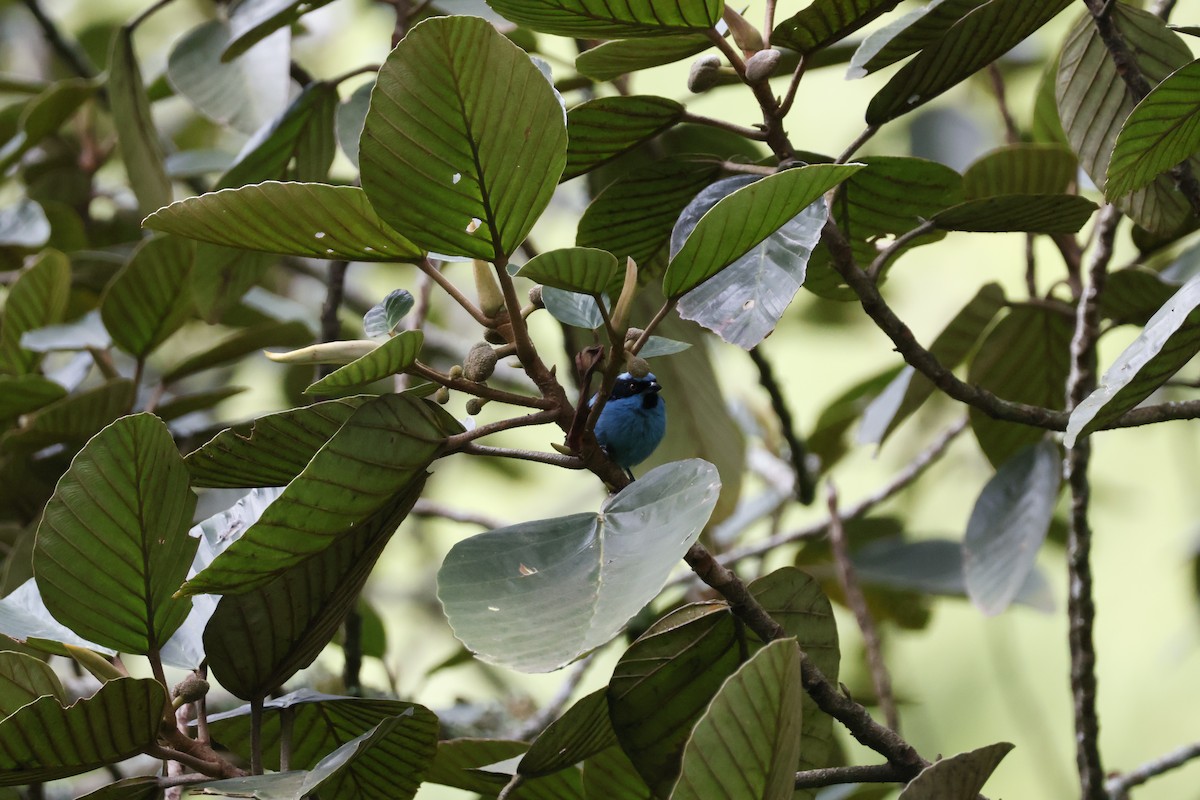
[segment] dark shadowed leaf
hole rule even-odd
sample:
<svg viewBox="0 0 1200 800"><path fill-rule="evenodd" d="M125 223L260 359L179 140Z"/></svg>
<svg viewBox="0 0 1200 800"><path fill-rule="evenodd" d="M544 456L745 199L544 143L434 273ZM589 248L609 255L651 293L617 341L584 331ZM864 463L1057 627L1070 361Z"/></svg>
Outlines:
<svg viewBox="0 0 1200 800"><path fill-rule="evenodd" d="M160 800L164 795L164 789L159 786L158 778L154 776L139 776L121 780L80 796L77 800Z"/></svg>
<svg viewBox="0 0 1200 800"><path fill-rule="evenodd" d="M548 287L543 287L542 298L546 309L555 319L564 324L591 330L595 330L603 325L603 318L594 296ZM607 309L611 304L607 295L602 295L601 300Z"/></svg>
<svg viewBox="0 0 1200 800"><path fill-rule="evenodd" d="M127 265L121 269L107 286L101 301L101 318L117 345L127 352L143 359L182 326L192 312L191 296L179 288L187 285L193 264L195 249L191 242L173 237L162 236L146 240L139 245Z"/></svg>
<svg viewBox="0 0 1200 800"><path fill-rule="evenodd" d="M414 261L425 254L411 242L393 230L377 216L362 189L349 186L332 186L316 183L268 182L210 193L177 202L147 217L144 224L149 228L220 245L302 257L362 261Z"/></svg>
<svg viewBox="0 0 1200 800"><path fill-rule="evenodd" d="M603 293L615 283L619 284L624 274L615 255L605 250L583 247L555 249L539 254L524 265L518 274L543 285L571 292L596 295Z"/></svg>
<svg viewBox="0 0 1200 800"><path fill-rule="evenodd" d="M974 800L1002 759L1014 746L1009 743L998 743L940 760L926 768L906 787L897 800Z"/></svg>
<svg viewBox="0 0 1200 800"><path fill-rule="evenodd" d="M121 156L132 188L138 200L138 206L144 214L171 203L172 188L164 167L164 155L153 120L132 41L133 29L124 25L114 36L110 52L107 88Z"/></svg>
<svg viewBox="0 0 1200 800"><path fill-rule="evenodd" d="M982 232L1000 232L1019 231L1033 233L1075 233L1085 224L1097 207L1092 201L1077 195L1004 195L971 200L946 209L933 216L932 221L940 228L947 230Z"/></svg>
<svg viewBox="0 0 1200 800"><path fill-rule="evenodd" d="M618 743L609 720L607 688L603 687L580 699L536 738L518 766L517 771L523 775L534 776L551 773L572 766Z"/></svg>
<svg viewBox="0 0 1200 800"><path fill-rule="evenodd" d="M236 58L275 31L290 26L307 13L327 5L332 0L239 0L231 4L229 14L230 39L221 58L226 61Z"/></svg>
<svg viewBox="0 0 1200 800"><path fill-rule="evenodd" d="M680 777L671 794L672 800L736 800L750 796L764 800L789 800L793 796L796 765L800 756L803 689L800 683L800 650L794 639L782 639L770 643L739 668L724 684L694 728L684 751Z"/></svg>
<svg viewBox="0 0 1200 800"><path fill-rule="evenodd" d="M336 370L305 389L305 394L314 395L344 394L391 376L398 374L414 363L424 342L424 335L419 329L403 332L387 340L372 352Z"/></svg>
<svg viewBox="0 0 1200 800"><path fill-rule="evenodd" d="M0 421L8 420L20 415L35 411L64 397L67 393L65 388L59 384L41 376L32 374L19 376L0 375Z"/></svg>
<svg viewBox="0 0 1200 800"><path fill-rule="evenodd" d="M248 387L234 386L225 386L215 389L184 394L165 400L154 409L154 413L161 419L167 422L172 421L191 413L208 410L229 398L247 391Z"/></svg>
<svg viewBox="0 0 1200 800"><path fill-rule="evenodd" d="M198 543L187 534L196 500L188 485L186 468L164 423L152 415L141 414L117 420L89 441L60 480L39 527L33 555L34 570L43 599L57 619L83 637L126 653L157 652L190 612L190 602L172 598L187 572Z"/></svg>
<svg viewBox="0 0 1200 800"><path fill-rule="evenodd" d="M390 54L378 76L360 143L363 188L382 218L421 247L441 253L493 260L510 254L522 242L549 201L565 162L566 136L563 112L551 86L525 53L480 18L459 16L428 19L414 28ZM414 193L423 199L412 203Z"/></svg>
<svg viewBox="0 0 1200 800"><path fill-rule="evenodd" d="M1172 73L1142 99L1129 115L1115 141L1105 191L1107 197L1116 198L1143 187L1156 177L1200 150L1200 104L1195 100L1200 93L1200 61L1193 61Z"/></svg>
<svg viewBox="0 0 1200 800"><path fill-rule="evenodd" d="M62 125L74 115L81 105L95 94L98 87L96 81L80 78L72 78L53 83L34 98L23 108L17 121L15 134L0 149L0 172L5 171L28 151L59 130Z"/></svg>
<svg viewBox="0 0 1200 800"><path fill-rule="evenodd" d="M402 289L397 289L389 293L382 301L371 308L363 317L364 334L370 338L378 338L392 335L403 318L414 306L415 300L409 291Z"/></svg>
<svg viewBox="0 0 1200 800"><path fill-rule="evenodd" d="M437 755L425 781L478 793L488 798L496 796L511 780L516 757L528 748L528 743L504 740L470 739L453 739L440 741ZM583 800L580 773L578 769L567 769L545 776L526 780L520 787L510 791L507 796L515 800Z"/></svg>
<svg viewBox="0 0 1200 800"><path fill-rule="evenodd" d="M156 680L119 678L105 683L94 695L64 707L55 696L43 696L0 721L0 785L9 786L48 781L81 773L123 760L141 752L155 742L167 697L164 689Z"/></svg>
<svg viewBox="0 0 1200 800"><path fill-rule="evenodd" d="M61 320L66 309L71 280L70 265L66 256L56 250L46 250L30 265L22 270L8 291L0 324L0 373L23 375L31 372L40 359L39 355L22 349L20 345L21 337L25 332L57 323Z"/></svg>
<svg viewBox="0 0 1200 800"><path fill-rule="evenodd" d="M957 20L948 31L899 70L870 102L866 114L867 124L879 125L904 114L934 98L1001 56L1052 19L1070 4L1070 0L991 0Z"/></svg>
<svg viewBox="0 0 1200 800"><path fill-rule="evenodd" d="M990 391L1007 400L1031 404L1057 410L1064 409L1064 393L1070 367L1069 349L1074 327L1073 319L1055 310L1018 305L990 330L973 359L968 372L968 381ZM998 421L972 408L969 421L981 448L993 465L999 466L1025 447L1041 440L1043 432L1039 429L1015 423Z"/></svg>
<svg viewBox="0 0 1200 800"><path fill-rule="evenodd" d="M66 704L66 693L54 670L46 662L28 655L12 651L0 651L0 718L7 717L22 707L42 696L52 696L61 704ZM607 721L607 707L605 703L604 716Z"/></svg>
<svg viewBox="0 0 1200 800"><path fill-rule="evenodd" d="M963 176L963 187L967 200L1003 195L1060 195L1066 193L1070 185L1076 178L1078 166L1074 155L1065 145L1020 143L1005 146L982 156L969 166Z"/></svg>
<svg viewBox="0 0 1200 800"><path fill-rule="evenodd" d="M1084 170L1098 187L1103 189L1118 132L1134 107L1134 101L1090 18L1085 16L1071 30L1061 55L1056 84L1056 99L1063 129ZM1191 52L1180 36L1168 29L1163 21L1152 13L1123 4L1112 6L1112 21L1134 54L1137 66L1151 83L1159 82L1176 69L1193 60ZM1115 200L1115 204L1143 228L1162 235L1172 233L1184 222L1190 213L1186 203L1169 178L1164 175L1145 188Z"/></svg>
<svg viewBox="0 0 1200 800"><path fill-rule="evenodd" d="M682 105L670 99L647 95L618 96L593 99L570 109L567 115L567 127L569 138L566 166L562 175L563 180L583 174L648 140L681 121L685 111Z"/></svg>
<svg viewBox="0 0 1200 800"><path fill-rule="evenodd" d="M1200 313L1196 310L1200 302L1200 277L1196 277L1183 286L1147 323L1143 331L1117 358L1105 372L1097 388L1072 411L1064 440L1066 446L1071 447L1077 439L1112 421L1141 402L1191 360L1200 349Z"/></svg>
<svg viewBox="0 0 1200 800"><path fill-rule="evenodd" d="M650 788L645 784L629 759L620 747L614 745L586 760L583 765L583 785L585 798L607 798L611 800L652 800Z"/></svg>
<svg viewBox="0 0 1200 800"><path fill-rule="evenodd" d="M263 277L271 265L273 259L260 252L237 249L201 242L196 245L196 256L191 275L190 288L193 301L200 316L207 322L214 323L221 321L225 313L241 299L243 295Z"/></svg>
<svg viewBox="0 0 1200 800"><path fill-rule="evenodd" d="M1050 526L1058 494L1061 466L1059 447L1051 442L1043 441L1019 452L1001 466L985 486L977 500L969 520L963 545L963 564L966 589L971 600L985 615L993 616L1007 609L1025 584Z"/></svg>
<svg viewBox="0 0 1200 800"><path fill-rule="evenodd" d="M519 524L477 535L454 545L438 573L439 597L456 636L485 660L529 672L552 671L610 640L661 588L674 565L697 537L712 512L721 485L714 466L698 458L657 467L606 501L599 513L586 513Z"/></svg>
<svg viewBox="0 0 1200 800"><path fill-rule="evenodd" d="M704 31L715 26L722 16L723 0L662 0L615 4L600 0L488 0L490 6L509 20L537 31L586 38L608 38L661 36L692 31Z"/></svg>
<svg viewBox="0 0 1200 800"><path fill-rule="evenodd" d="M135 398L136 388L131 381L122 378L109 381L95 388L69 395L46 406L22 420L21 426L6 433L0 439L0 451L33 451L52 444L64 443L76 446L81 445L89 438L118 417L129 412Z"/></svg>
<svg viewBox="0 0 1200 800"><path fill-rule="evenodd" d="M772 35L772 43L807 54L840 40L869 23L882 14L893 9L899 4L899 0L815 0L798 13L778 24Z"/></svg>
<svg viewBox="0 0 1200 800"><path fill-rule="evenodd" d="M370 398L365 395L328 401L264 416L250 423L225 430L184 459L195 487L233 488L286 485L299 474L323 445L338 431L353 412Z"/></svg>
<svg viewBox="0 0 1200 800"><path fill-rule="evenodd" d="M871 33L856 50L847 72L847 78L860 78L899 61L937 42L962 17L988 0L932 0L922 7Z"/></svg>
<svg viewBox="0 0 1200 800"><path fill-rule="evenodd" d="M600 81L608 81L625 74L678 61L697 54L713 46L708 37L702 34L681 34L651 39L629 39L605 42L582 53L576 59L576 69L582 74Z"/></svg>
<svg viewBox="0 0 1200 800"><path fill-rule="evenodd" d="M313 334L305 324L299 321L285 322L270 321L258 324L234 333L208 349L190 356L166 372L162 379L163 383L169 384L201 371L230 362L267 347L296 346L312 342Z"/></svg>
<svg viewBox="0 0 1200 800"><path fill-rule="evenodd" d="M1178 289L1178 285L1165 280L1164 276L1146 269L1132 267L1116 270L1108 275L1100 301L1100 310L1103 317L1117 324L1134 324L1144 326L1154 314L1168 302Z"/></svg>

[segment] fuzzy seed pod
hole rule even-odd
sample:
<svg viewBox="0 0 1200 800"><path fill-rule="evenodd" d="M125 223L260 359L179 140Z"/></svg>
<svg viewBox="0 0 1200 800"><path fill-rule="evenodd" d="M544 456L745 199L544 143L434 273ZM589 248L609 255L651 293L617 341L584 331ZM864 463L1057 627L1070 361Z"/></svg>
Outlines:
<svg viewBox="0 0 1200 800"><path fill-rule="evenodd" d="M626 332L624 342L624 346L629 349L641 336L644 332L644 330L639 328L629 328Z"/></svg>
<svg viewBox="0 0 1200 800"><path fill-rule="evenodd" d="M467 414L473 416L477 415L481 412L483 407L487 402L487 400L481 398L473 397L466 402L466 410Z"/></svg>
<svg viewBox="0 0 1200 800"><path fill-rule="evenodd" d="M542 296L542 285L535 285L530 288L528 295L529 301L534 308L544 308L544 304Z"/></svg>
<svg viewBox="0 0 1200 800"><path fill-rule="evenodd" d="M504 337L497 329L487 329L484 334L484 338L486 342L496 345L501 345L507 343Z"/></svg>
<svg viewBox="0 0 1200 800"><path fill-rule="evenodd" d="M770 77L774 72L779 62L781 54L779 50L773 48L757 52L746 61L746 82L750 84L757 83Z"/></svg>
<svg viewBox="0 0 1200 800"><path fill-rule="evenodd" d="M440 404L444 405L448 403L450 398L449 388L442 386L437 389L434 395L434 400Z"/></svg>
<svg viewBox="0 0 1200 800"><path fill-rule="evenodd" d="M461 378L463 375L463 367L457 364L450 367L448 374L450 378L455 379Z"/></svg>
<svg viewBox="0 0 1200 800"><path fill-rule="evenodd" d="M626 362L626 369L633 378L644 378L651 372L650 367L647 361L639 356L627 355Z"/></svg>
<svg viewBox="0 0 1200 800"><path fill-rule="evenodd" d="M715 86L719 75L720 61L716 55L706 55L695 60L691 66L688 79L688 89L694 93L702 93Z"/></svg>
<svg viewBox="0 0 1200 800"><path fill-rule="evenodd" d="M187 703L198 701L207 695L211 685L206 680L193 673L174 687L174 696L178 702Z"/></svg>
<svg viewBox="0 0 1200 800"><path fill-rule="evenodd" d="M479 342L472 347L465 357L463 367L463 376L468 380L479 382L487 380L494 372L498 359L495 351L487 342Z"/></svg>

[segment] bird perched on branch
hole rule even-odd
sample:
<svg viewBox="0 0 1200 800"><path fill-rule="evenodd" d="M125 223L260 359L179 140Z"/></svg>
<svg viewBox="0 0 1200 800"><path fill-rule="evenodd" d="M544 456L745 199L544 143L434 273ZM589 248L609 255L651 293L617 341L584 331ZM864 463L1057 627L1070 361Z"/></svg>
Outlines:
<svg viewBox="0 0 1200 800"><path fill-rule="evenodd" d="M636 377L627 371L619 375L596 423L593 434L610 459L626 471L648 458L662 440L666 427L665 403L659 395L661 387L653 373L647 373L642 377ZM589 405L596 403L594 397Z"/></svg>

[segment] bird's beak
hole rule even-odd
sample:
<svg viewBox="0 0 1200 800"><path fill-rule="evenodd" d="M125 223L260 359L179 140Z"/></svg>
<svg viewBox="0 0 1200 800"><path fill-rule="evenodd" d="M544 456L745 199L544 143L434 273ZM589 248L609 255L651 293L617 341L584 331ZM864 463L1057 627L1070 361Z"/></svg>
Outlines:
<svg viewBox="0 0 1200 800"><path fill-rule="evenodd" d="M648 391L652 393L659 393L662 387L657 381L651 381L648 387Z"/></svg>

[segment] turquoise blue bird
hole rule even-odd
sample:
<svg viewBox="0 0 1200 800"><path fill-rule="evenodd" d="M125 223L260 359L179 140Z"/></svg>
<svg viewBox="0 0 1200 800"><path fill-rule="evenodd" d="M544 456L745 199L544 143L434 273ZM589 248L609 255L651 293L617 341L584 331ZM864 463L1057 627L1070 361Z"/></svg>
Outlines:
<svg viewBox="0 0 1200 800"><path fill-rule="evenodd" d="M629 371L619 375L596 423L593 434L610 459L626 471L648 458L661 442L666 430L666 404L660 396L661 387L653 373L649 373L642 377L634 377ZM596 403L594 397L589 405Z"/></svg>

